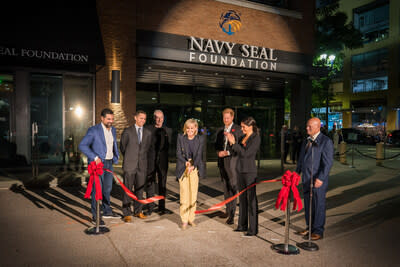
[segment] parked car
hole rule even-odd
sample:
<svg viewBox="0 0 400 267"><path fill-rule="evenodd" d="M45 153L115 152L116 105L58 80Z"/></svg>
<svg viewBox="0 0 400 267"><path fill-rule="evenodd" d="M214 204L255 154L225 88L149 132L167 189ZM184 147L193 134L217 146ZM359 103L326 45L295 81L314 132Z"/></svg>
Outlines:
<svg viewBox="0 0 400 267"><path fill-rule="evenodd" d="M387 142L390 144L394 145L395 146L400 146L400 130L394 130L394 131L388 134Z"/></svg>

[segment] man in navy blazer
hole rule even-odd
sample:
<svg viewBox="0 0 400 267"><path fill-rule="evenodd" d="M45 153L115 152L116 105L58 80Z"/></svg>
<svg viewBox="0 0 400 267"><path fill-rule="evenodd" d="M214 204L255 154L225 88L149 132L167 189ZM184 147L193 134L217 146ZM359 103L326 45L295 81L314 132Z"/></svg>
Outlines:
<svg viewBox="0 0 400 267"><path fill-rule="evenodd" d="M307 123L307 133L309 136L302 144L296 172L302 175L303 190L305 211L305 217L307 226L309 225L310 183L313 182L312 197L312 211L311 240L317 240L323 237L326 213L325 202L328 185L328 179L330 170L333 164L333 144L331 139L320 132L321 123L318 118L311 118ZM304 236L308 236L308 229L296 233Z"/></svg>
<svg viewBox="0 0 400 267"><path fill-rule="evenodd" d="M95 125L89 128L79 145L79 149L87 156L89 165L93 160L97 163L103 162L105 169L113 170L112 164L118 163L119 154L117 145L116 130L112 125L114 120L114 115L112 110L106 108L101 111L101 123ZM112 188L113 177L111 173L105 172L100 177L100 183L101 181L103 199L102 200L102 207L103 217L120 217L113 213L110 204L110 195ZM92 199L91 208L93 221L96 222L96 210L95 187L93 187L91 198ZM105 223L100 220L101 224Z"/></svg>

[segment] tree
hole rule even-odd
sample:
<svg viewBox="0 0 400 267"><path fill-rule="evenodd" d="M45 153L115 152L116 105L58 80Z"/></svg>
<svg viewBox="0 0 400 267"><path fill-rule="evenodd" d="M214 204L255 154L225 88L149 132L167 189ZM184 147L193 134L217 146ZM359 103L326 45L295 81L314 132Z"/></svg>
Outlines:
<svg viewBox="0 0 400 267"><path fill-rule="evenodd" d="M313 107L326 107L326 124L328 124L328 115L329 101L333 99L333 94L329 90L329 86L334 78L342 71L344 55L343 50L344 48L353 49L358 48L363 46L362 39L362 33L354 27L352 20L347 23L348 18L345 12L338 11L340 2L336 2L317 9L316 12L316 27L315 31L316 51L313 62L313 66L321 73L320 77L312 81L312 103Z"/></svg>

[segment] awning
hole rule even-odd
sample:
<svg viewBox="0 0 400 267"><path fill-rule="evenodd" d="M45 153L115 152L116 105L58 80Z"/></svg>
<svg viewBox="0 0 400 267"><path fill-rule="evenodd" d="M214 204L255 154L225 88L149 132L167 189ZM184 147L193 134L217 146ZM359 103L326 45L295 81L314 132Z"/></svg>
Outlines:
<svg viewBox="0 0 400 267"><path fill-rule="evenodd" d="M96 1L92 0L88 1L80 1L72 0L63 2L64 1L48 2L51 4L46 5L42 2L27 3L24 1L13 1L13 3L7 3L5 7L2 7L2 13L0 17L1 32L0 33L0 57L2 66L7 64L29 66L52 66L91 65L105 65L105 54L98 19L96 7Z"/></svg>

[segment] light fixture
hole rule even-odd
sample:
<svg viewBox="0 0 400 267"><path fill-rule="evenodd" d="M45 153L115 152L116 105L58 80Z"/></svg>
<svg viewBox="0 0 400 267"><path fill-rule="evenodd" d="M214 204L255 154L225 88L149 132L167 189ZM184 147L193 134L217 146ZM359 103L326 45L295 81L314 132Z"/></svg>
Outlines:
<svg viewBox="0 0 400 267"><path fill-rule="evenodd" d="M328 58L330 62L333 62L335 59L336 58L335 55L330 55Z"/></svg>
<svg viewBox="0 0 400 267"><path fill-rule="evenodd" d="M111 103L120 103L120 71L118 70L112 70L112 74L111 89Z"/></svg>
<svg viewBox="0 0 400 267"><path fill-rule="evenodd" d="M327 54L321 54L320 56L320 60L325 60L327 58Z"/></svg>
<svg viewBox="0 0 400 267"><path fill-rule="evenodd" d="M77 106L74 111L75 115L79 118L81 118L83 114L83 109L79 106Z"/></svg>

